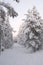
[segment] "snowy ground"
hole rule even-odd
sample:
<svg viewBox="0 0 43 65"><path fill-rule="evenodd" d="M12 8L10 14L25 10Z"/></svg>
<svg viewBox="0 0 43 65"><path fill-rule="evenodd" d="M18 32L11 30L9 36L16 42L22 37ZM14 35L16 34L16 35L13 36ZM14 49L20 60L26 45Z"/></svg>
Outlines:
<svg viewBox="0 0 43 65"><path fill-rule="evenodd" d="M29 54L27 49L26 51L26 48L22 47L21 46L16 44L15 46L14 44L14 47L8 50L6 50L3 52L2 53L0 56L0 65L43 65L43 50L35 53Z"/></svg>

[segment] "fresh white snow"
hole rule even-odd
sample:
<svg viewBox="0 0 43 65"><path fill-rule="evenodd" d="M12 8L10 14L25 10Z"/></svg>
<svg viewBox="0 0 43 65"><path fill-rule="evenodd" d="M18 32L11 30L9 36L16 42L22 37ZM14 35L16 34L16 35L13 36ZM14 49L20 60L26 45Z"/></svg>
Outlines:
<svg viewBox="0 0 43 65"><path fill-rule="evenodd" d="M12 47L14 48L8 49L6 50L1 53L0 58L0 65L43 65L43 49L42 51L38 51L34 53L30 53L28 52L29 50L17 44L16 44Z"/></svg>

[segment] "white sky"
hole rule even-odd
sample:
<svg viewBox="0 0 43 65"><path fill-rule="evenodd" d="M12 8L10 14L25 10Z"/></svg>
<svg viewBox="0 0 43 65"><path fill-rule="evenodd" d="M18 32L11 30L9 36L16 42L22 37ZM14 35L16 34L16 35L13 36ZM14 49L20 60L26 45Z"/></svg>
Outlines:
<svg viewBox="0 0 43 65"><path fill-rule="evenodd" d="M15 19L10 18L10 23L13 28L13 29L18 31L19 27L22 22L22 19L26 18L25 17L24 13L25 14L26 14L28 10L29 8L30 10L33 6L37 6L36 7L43 19L43 0L20 0L19 4L18 2L17 4L14 0L14 3L13 0L0 0L6 2L11 4L11 5L15 10L16 11L17 11L19 15L17 16L19 17L13 18Z"/></svg>

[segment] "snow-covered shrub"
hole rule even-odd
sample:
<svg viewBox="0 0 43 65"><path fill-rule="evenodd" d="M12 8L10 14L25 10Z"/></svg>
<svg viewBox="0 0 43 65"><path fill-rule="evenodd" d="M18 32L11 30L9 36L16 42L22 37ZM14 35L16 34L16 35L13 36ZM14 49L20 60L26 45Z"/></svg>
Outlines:
<svg viewBox="0 0 43 65"><path fill-rule="evenodd" d="M27 15L26 13L27 17L24 22L20 27L18 37L18 43L24 45L24 46L30 48L31 46L34 52L42 48L42 36L41 38L42 30L42 24L41 26L42 21L41 17L39 15L39 13L38 13L36 8L34 6L33 9L28 11Z"/></svg>

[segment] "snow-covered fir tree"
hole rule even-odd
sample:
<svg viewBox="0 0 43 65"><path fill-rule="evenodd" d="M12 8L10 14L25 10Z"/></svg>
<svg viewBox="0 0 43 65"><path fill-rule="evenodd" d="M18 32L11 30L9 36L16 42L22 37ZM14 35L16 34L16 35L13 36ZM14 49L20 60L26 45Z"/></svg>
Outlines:
<svg viewBox="0 0 43 65"><path fill-rule="evenodd" d="M0 2L0 50L3 48L10 48L13 44L13 39L12 32L13 30L10 25L9 20L9 15L11 17L12 15L13 18L17 16L18 16L18 12L17 14L16 11L12 8L14 7L10 6L10 4L2 2ZM17 1L17 2L18 2L19 1ZM16 1L16 0L15 0L15 1Z"/></svg>
<svg viewBox="0 0 43 65"><path fill-rule="evenodd" d="M19 30L18 39L18 43L22 44L23 45L28 48L32 48L32 49L34 52L42 48L42 39L41 35L42 31L42 27L41 23L42 25L42 20L39 14L39 12L37 12L37 10L35 6L31 9L33 10L28 10L28 11L27 15L26 13L27 17L24 21L24 22L21 26Z"/></svg>

